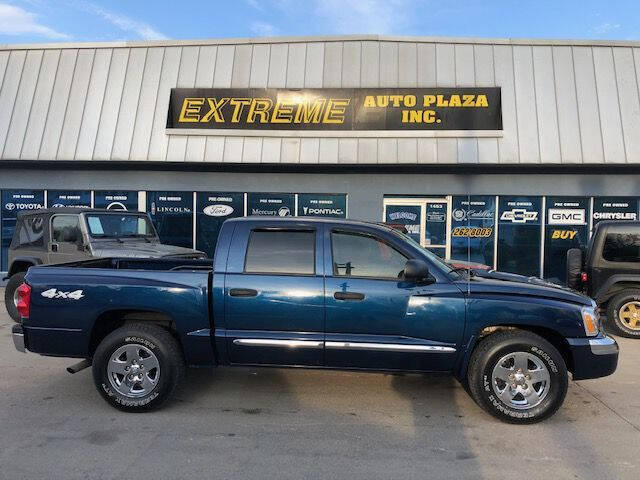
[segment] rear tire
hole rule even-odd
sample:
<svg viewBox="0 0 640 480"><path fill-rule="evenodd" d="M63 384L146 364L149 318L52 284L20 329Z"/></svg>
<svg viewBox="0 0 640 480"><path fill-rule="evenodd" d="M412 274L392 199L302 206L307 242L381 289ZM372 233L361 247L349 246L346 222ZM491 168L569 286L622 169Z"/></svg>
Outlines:
<svg viewBox="0 0 640 480"><path fill-rule="evenodd" d="M640 338L640 290L629 289L622 292L615 296L608 302L607 309L607 319L609 323L613 328L616 334L630 338Z"/></svg>
<svg viewBox="0 0 640 480"><path fill-rule="evenodd" d="M93 376L96 387L105 400L114 407L127 412L140 412L152 410L158 407L170 397L185 374L185 365L180 346L170 333L157 325L138 323L134 323L120 328L107 335L97 348L93 358Z"/></svg>
<svg viewBox="0 0 640 480"><path fill-rule="evenodd" d="M472 355L468 369L467 376L471 395L478 405L492 415L505 422L519 424L537 423L553 415L563 403L568 388L568 376L565 362L556 348L543 338L530 332L521 330L510 330L489 335L477 345Z"/></svg>
<svg viewBox="0 0 640 480"><path fill-rule="evenodd" d="M16 291L24 281L25 276L27 272L18 272L11 276L7 283L4 296L5 306L10 317L16 322L20 322L21 318L16 307L14 296Z"/></svg>

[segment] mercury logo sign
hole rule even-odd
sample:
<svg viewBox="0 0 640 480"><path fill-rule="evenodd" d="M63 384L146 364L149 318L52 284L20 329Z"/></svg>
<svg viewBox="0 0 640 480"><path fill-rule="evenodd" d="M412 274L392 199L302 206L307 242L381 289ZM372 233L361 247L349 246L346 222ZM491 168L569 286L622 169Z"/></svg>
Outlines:
<svg viewBox="0 0 640 480"><path fill-rule="evenodd" d="M289 216L291 215L289 207L283 206L278 211L278 216L282 217Z"/></svg>
<svg viewBox="0 0 640 480"><path fill-rule="evenodd" d="M535 221L538 219L538 212L533 211L529 211L525 209L514 209L503 212L500 218L501 221L507 221L513 223L523 223Z"/></svg>
<svg viewBox="0 0 640 480"><path fill-rule="evenodd" d="M203 209L203 213L208 216L217 217L222 217L230 215L234 212L234 208L228 205L217 204L207 206Z"/></svg>
<svg viewBox="0 0 640 480"><path fill-rule="evenodd" d="M119 202L111 202L107 207L108 210L121 210L126 211L127 209L125 205L123 203Z"/></svg>
<svg viewBox="0 0 640 480"><path fill-rule="evenodd" d="M586 214L584 209L561 209L551 208L548 212L548 225L584 225L586 222Z"/></svg>

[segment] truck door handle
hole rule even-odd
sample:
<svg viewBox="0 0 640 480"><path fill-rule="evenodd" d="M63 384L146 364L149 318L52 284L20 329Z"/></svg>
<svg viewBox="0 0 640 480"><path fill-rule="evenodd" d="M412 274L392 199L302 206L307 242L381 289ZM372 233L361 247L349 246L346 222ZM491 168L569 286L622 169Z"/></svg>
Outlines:
<svg viewBox="0 0 640 480"><path fill-rule="evenodd" d="M352 300L359 301L364 300L365 296L363 293L351 292L335 292L334 294L334 298L338 300Z"/></svg>
<svg viewBox="0 0 640 480"><path fill-rule="evenodd" d="M252 289L236 288L232 288L229 292L230 297L231 296L238 297L254 297L258 294L257 290Z"/></svg>

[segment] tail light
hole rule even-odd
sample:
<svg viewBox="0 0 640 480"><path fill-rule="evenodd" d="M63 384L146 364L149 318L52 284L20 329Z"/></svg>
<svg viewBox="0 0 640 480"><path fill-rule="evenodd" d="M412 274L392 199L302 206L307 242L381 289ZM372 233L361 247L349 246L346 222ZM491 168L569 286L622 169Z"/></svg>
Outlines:
<svg viewBox="0 0 640 480"><path fill-rule="evenodd" d="M581 275L581 282L583 283L587 283L588 279L588 274L586 272L582 272Z"/></svg>
<svg viewBox="0 0 640 480"><path fill-rule="evenodd" d="M17 310L21 317L22 318L28 318L30 314L30 306L31 288L27 283L23 283L16 291L18 297L18 301L16 305Z"/></svg>

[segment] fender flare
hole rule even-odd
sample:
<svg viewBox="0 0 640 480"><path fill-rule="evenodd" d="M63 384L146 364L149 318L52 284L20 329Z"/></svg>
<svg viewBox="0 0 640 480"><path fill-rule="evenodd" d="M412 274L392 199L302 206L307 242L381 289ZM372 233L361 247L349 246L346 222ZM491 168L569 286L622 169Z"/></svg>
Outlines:
<svg viewBox="0 0 640 480"><path fill-rule="evenodd" d="M17 257L13 259L13 260L7 274L7 278L11 277L14 274L18 271L13 267L18 263L26 263L30 264L29 266L43 265L43 261L37 257Z"/></svg>
<svg viewBox="0 0 640 480"><path fill-rule="evenodd" d="M609 292L616 284L626 282L637 283L640 289L640 275L621 274L619 275L614 275L607 279L607 280L598 290L595 294L594 297L597 303L600 304L610 299L615 294L609 294Z"/></svg>

